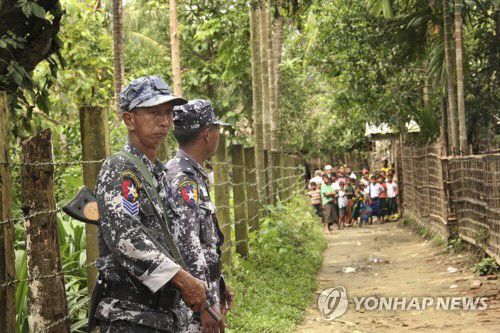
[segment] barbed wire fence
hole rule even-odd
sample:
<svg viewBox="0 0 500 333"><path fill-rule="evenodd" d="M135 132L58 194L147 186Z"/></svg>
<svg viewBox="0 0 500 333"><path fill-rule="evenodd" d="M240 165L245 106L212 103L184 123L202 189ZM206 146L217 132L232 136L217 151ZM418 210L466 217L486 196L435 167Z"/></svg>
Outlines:
<svg viewBox="0 0 500 333"><path fill-rule="evenodd" d="M87 310L97 274L97 263L96 226L76 222L64 214L55 201L54 179L60 167L81 166L85 185L93 190L100 167L110 153L106 110L93 107L85 107L80 110L82 145L82 160L68 161L59 156L53 157L51 130L46 130L22 143L22 152L18 160L11 161L8 144L8 111L0 105L0 228L2 242L0 287L1 299L0 332L15 332L19 327L21 320L29 315L37 319L30 322L32 332L68 332L85 327ZM219 224L225 236L225 242L222 248L223 262L230 267L232 253L237 253L247 259L249 255L249 232L257 232L259 228L259 219L268 213L266 206L289 202L299 192L303 192L304 166L299 157L279 152L259 152L271 156L262 171L255 167L255 148L232 145L228 154L225 138L222 134L218 151L212 162L216 181L212 185ZM12 214L12 194L11 173L14 168L19 173L22 217L17 210ZM65 279L74 275L81 279L86 277L87 292L69 292ZM86 244L79 252L75 251L71 264L64 264L60 253L68 247L78 248L77 244L85 232ZM58 223L70 223L78 228L81 236L72 235L62 243ZM21 247L15 250L14 245L16 229L24 229L24 242ZM24 249L26 258L24 266L16 271L16 252Z"/></svg>

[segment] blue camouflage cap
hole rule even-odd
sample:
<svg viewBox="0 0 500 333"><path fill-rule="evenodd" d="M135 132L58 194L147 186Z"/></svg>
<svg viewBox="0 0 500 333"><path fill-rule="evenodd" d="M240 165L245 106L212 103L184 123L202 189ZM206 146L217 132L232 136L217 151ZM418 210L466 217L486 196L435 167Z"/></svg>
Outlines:
<svg viewBox="0 0 500 333"><path fill-rule="evenodd" d="M144 76L136 79L130 82L120 93L120 107L123 112L129 112L138 107L151 107L166 103L170 103L174 105L181 105L187 103L187 100L173 95L169 87L160 76Z"/></svg>
<svg viewBox="0 0 500 333"><path fill-rule="evenodd" d="M186 104L174 107L174 124L175 128L190 129L196 129L208 125L215 124L225 126L230 126L229 124L220 120L216 117L211 104L209 100L191 100Z"/></svg>

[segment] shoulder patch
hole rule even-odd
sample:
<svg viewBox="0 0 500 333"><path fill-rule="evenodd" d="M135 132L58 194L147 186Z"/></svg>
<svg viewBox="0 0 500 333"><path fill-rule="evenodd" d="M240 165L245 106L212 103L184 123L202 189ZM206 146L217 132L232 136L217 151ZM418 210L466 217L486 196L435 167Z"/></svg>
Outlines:
<svg viewBox="0 0 500 333"><path fill-rule="evenodd" d="M137 215L139 211L138 190L140 182L137 176L131 170L121 171L122 189L122 206L125 211L129 214L133 216Z"/></svg>
<svg viewBox="0 0 500 333"><path fill-rule="evenodd" d="M186 203L190 206L195 206L198 202L198 185L195 180L189 179L188 179L181 182L178 187L178 192L179 190L182 196L182 197Z"/></svg>

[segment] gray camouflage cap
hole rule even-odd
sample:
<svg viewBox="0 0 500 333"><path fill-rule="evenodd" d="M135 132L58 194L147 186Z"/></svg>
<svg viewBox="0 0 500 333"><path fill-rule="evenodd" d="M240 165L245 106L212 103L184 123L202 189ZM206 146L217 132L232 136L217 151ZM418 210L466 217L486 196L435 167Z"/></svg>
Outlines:
<svg viewBox="0 0 500 333"><path fill-rule="evenodd" d="M209 100L191 100L186 104L174 107L174 124L175 128L190 129L196 129L208 125L215 124L225 126L230 126L229 124L220 120L216 117L211 104Z"/></svg>
<svg viewBox="0 0 500 333"><path fill-rule="evenodd" d="M160 76L144 76L136 79L130 82L120 93L120 107L123 112L129 112L138 107L150 107L166 103L170 103L176 106L187 103L187 100L173 95L169 87Z"/></svg>

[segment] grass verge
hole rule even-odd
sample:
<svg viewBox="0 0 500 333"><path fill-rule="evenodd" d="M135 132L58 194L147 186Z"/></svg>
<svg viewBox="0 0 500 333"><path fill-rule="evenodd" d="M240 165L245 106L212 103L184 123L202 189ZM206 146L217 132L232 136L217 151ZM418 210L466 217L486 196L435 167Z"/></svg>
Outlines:
<svg viewBox="0 0 500 333"><path fill-rule="evenodd" d="M317 286L317 274L322 262L322 253L327 245L322 233L322 227L318 219L313 213L309 203L302 197L295 197L290 204L279 204L275 207L268 206L269 216L261 219L261 228L258 234L251 234L250 241L251 254L248 261L238 257L233 259L233 267L229 270L228 283L235 294L235 305L228 318L228 332L262 333L267 332L291 332L304 317L306 308L310 303Z"/></svg>

